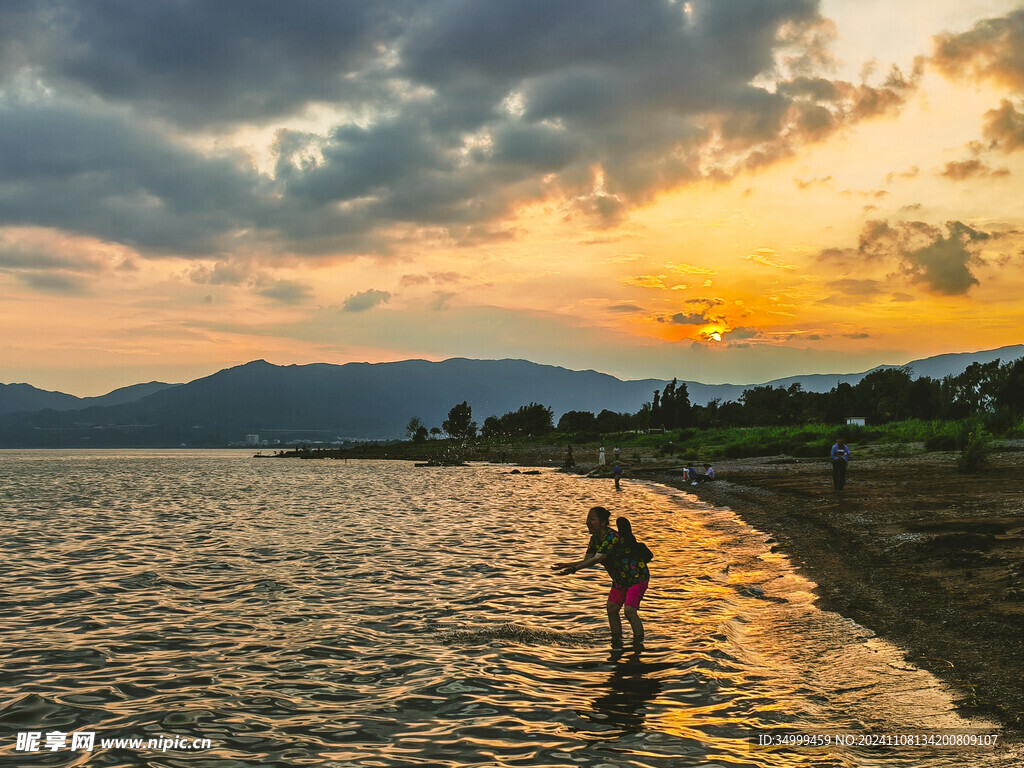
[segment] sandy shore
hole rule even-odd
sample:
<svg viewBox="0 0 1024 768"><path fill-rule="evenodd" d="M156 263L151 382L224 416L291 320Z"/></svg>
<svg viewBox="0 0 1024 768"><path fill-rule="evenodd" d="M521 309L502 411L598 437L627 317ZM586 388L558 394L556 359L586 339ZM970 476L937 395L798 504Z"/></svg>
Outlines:
<svg viewBox="0 0 1024 768"><path fill-rule="evenodd" d="M845 490L833 491L828 460L799 460L780 457L729 461L715 465L718 481L694 487L684 484L679 470L666 464L625 466L626 477L657 481L683 488L712 504L729 507L756 528L774 537L781 551L816 584L821 607L847 616L904 649L908 660L948 681L961 694L960 709L967 716L981 715L1003 723L1007 738L1024 738L1024 537L1024 453L996 454L981 474L966 476L956 473L956 454L924 454L905 458L865 457L852 462Z"/></svg>

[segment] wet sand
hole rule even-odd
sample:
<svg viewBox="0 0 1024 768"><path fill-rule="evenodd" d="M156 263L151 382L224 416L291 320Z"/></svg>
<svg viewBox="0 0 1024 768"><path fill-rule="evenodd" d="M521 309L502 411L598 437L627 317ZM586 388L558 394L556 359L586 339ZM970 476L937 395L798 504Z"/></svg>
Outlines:
<svg viewBox="0 0 1024 768"><path fill-rule="evenodd" d="M626 476L658 481L684 489L712 504L730 507L752 526L774 537L780 550L816 584L821 607L849 617L905 650L908 661L948 681L960 695L960 710L965 716L980 715L1003 723L1008 739L1024 739L1024 453L997 453L979 475L959 475L956 470L956 454L931 453L903 458L854 456L844 491L833 490L828 460L769 458L726 461L715 465L718 481L693 487L683 482L680 470L668 465L626 467Z"/></svg>

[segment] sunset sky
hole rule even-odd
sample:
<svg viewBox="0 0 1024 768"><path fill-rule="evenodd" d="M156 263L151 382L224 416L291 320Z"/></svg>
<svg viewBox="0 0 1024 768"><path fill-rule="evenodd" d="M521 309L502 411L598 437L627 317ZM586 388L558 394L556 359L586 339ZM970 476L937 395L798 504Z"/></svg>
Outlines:
<svg viewBox="0 0 1024 768"><path fill-rule="evenodd" d="M857 372L879 364L1024 342L1024 4L994 0L708 0L641 2L582 0L221 1L197 0L9 0L0 5L0 310L4 327L0 379L85 396L148 380L185 381L261 357L275 364L510 357L634 378L678 378L713 383L757 383L792 374Z"/></svg>

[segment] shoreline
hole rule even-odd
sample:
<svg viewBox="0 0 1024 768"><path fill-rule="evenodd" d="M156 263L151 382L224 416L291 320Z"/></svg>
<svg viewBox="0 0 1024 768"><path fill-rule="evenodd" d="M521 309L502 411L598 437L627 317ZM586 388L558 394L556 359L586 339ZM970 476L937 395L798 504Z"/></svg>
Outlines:
<svg viewBox="0 0 1024 768"><path fill-rule="evenodd" d="M715 506L727 507L753 527L774 539L780 552L813 584L818 606L853 620L901 649L909 663L933 673L952 688L958 711L966 718L981 717L1000 724L1005 741L1024 742L1024 586L1024 450L994 453L979 473L964 476L957 471L957 452L898 455L880 446L856 446L844 491L833 490L828 458L763 457L715 461L716 481L692 486L681 479L682 457L623 455L619 462L624 471L622 481L643 480L675 487ZM602 467L596 460L596 446L577 444L576 466L564 470L565 445L498 446L467 456L468 460L553 469L612 483L612 455ZM423 459L413 449L403 456L377 449L350 458ZM330 458L327 453L304 458Z"/></svg>
<svg viewBox="0 0 1024 768"><path fill-rule="evenodd" d="M958 475L955 454L928 454L897 459L863 454L852 463L844 491L834 491L828 461L779 457L723 461L715 465L716 481L692 486L682 480L680 470L667 467L626 467L625 479L649 480L681 489L714 506L727 507L753 527L774 538L780 550L815 586L818 605L854 620L900 648L909 662L951 684L960 714L966 717L982 717L1001 723L1006 740L1024 741L1024 580L1024 496L1019 479L1024 476L1024 454L995 454L984 471L975 475Z"/></svg>

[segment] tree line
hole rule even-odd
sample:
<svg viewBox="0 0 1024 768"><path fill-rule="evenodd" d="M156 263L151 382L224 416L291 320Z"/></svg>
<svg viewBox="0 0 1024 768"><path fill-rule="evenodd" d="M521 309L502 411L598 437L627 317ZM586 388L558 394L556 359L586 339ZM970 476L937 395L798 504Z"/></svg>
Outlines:
<svg viewBox="0 0 1024 768"><path fill-rule="evenodd" d="M993 428L1008 427L1024 415L1024 358L1011 362L972 363L962 374L936 379L928 377L913 378L908 368L883 369L867 374L855 385L840 382L827 393L806 392L798 383L787 387L756 386L746 389L736 401L713 400L704 406L691 404L686 385L674 378L635 413L568 411L555 424L552 408L533 402L501 416L488 416L479 431L480 437L495 439L544 436L555 432L567 435L594 435L658 429L777 426L791 426L809 423L843 424L848 417L862 417L871 426L912 419L931 420L957 420L984 415ZM464 440L475 438L479 432L470 407L466 401L453 407L440 427L428 430L418 417L410 420L406 435L415 442L425 442L431 434Z"/></svg>

